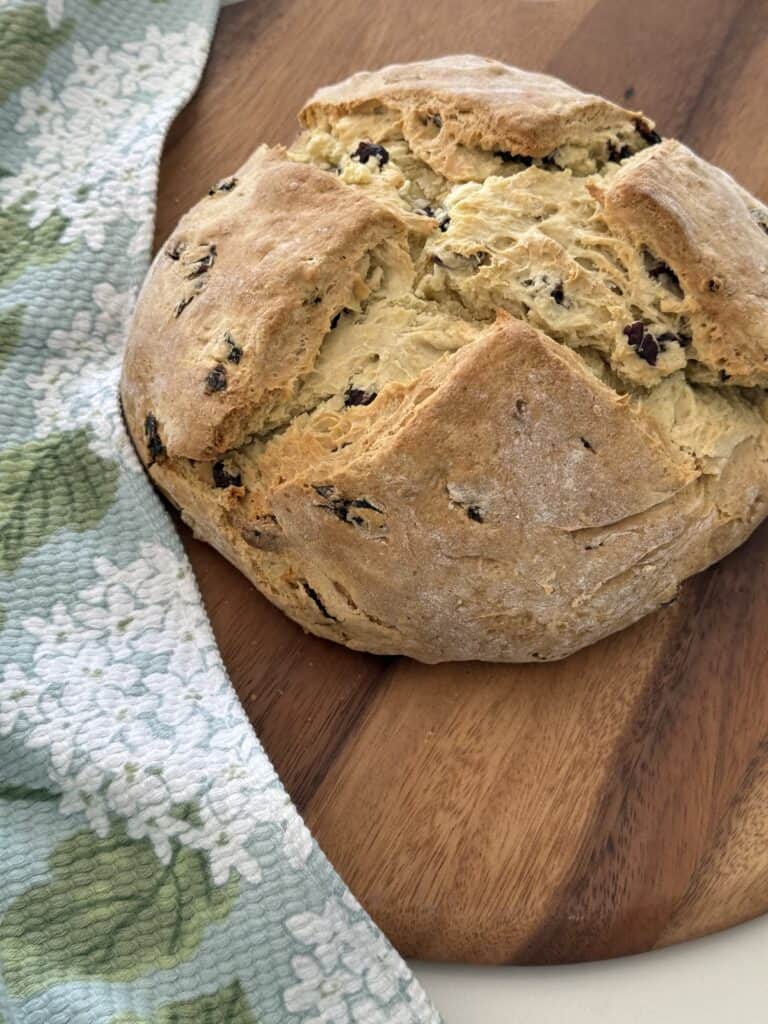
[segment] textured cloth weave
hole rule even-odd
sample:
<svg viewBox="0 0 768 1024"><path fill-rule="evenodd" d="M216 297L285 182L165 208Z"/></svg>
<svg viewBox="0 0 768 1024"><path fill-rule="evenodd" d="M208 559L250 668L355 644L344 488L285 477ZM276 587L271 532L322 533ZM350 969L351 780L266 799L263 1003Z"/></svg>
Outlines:
<svg viewBox="0 0 768 1024"><path fill-rule="evenodd" d="M0 1020L8 1024L422 1024L438 1018L401 959L356 903L308 833L247 722L225 673L189 566L170 522L137 462L118 413L117 381L128 319L149 258L157 167L165 130L201 75L217 13L216 0L0 0L0 853Z"/></svg>

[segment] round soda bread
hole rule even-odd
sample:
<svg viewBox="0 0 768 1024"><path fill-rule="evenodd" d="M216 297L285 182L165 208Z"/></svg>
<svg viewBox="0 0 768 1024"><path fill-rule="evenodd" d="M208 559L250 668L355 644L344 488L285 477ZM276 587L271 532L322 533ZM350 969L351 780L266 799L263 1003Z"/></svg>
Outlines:
<svg viewBox="0 0 768 1024"><path fill-rule="evenodd" d="M152 478L196 532L240 568L266 596L309 631L355 648L435 662L448 659L555 660L632 622L673 598L680 583L741 543L765 515L768 484L768 211L733 180L672 139L662 141L647 118L557 81L473 56L455 56L361 73L315 94L300 113L303 130L290 149L263 147L184 216L151 267L138 303L124 362L121 396L128 428Z"/></svg>

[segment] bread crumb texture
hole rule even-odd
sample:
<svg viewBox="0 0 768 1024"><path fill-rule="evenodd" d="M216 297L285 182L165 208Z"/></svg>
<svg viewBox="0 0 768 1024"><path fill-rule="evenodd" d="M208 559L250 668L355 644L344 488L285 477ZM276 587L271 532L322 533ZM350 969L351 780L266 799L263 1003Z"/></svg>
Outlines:
<svg viewBox="0 0 768 1024"><path fill-rule="evenodd" d="M151 476L196 531L242 570L267 597L308 630L356 648L434 662L453 659L532 661L559 658L626 625L674 598L681 580L711 564L746 538L765 514L768 449L765 391L768 381L768 210L727 176L674 140L661 140L648 118L551 79L470 55L366 71L315 94L301 112L302 131L289 149L263 147L188 213L158 254L141 293L125 358L121 393L128 427Z"/></svg>

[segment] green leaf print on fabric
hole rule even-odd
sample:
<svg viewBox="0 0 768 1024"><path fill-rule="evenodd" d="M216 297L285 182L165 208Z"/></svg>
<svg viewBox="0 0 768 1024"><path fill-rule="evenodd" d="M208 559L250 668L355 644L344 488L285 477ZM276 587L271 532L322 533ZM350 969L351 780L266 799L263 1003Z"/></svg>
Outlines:
<svg viewBox="0 0 768 1024"><path fill-rule="evenodd" d="M14 901L0 923L0 954L6 986L13 995L26 997L58 981L95 978L113 981L131 981L149 970L169 969L191 958L199 946L207 925L228 916L239 886L236 876L222 888L212 886L204 855L175 843L168 864L161 863L148 840L130 840L121 824L115 825L104 839L85 830L59 844L49 859L50 880L28 890Z"/></svg>
<svg viewBox="0 0 768 1024"><path fill-rule="evenodd" d="M29 212L20 201L0 211L0 285L6 284L16 279L29 265L56 262L69 247L58 243L68 223L67 219L57 212L53 212L39 225L32 227L29 222Z"/></svg>
<svg viewBox="0 0 768 1024"><path fill-rule="evenodd" d="M61 794L46 789L32 788L21 785L4 785L0 784L0 801L22 801L41 802L60 801Z"/></svg>
<svg viewBox="0 0 768 1024"><path fill-rule="evenodd" d="M18 343L22 325L25 306L19 305L0 312L0 372Z"/></svg>
<svg viewBox="0 0 768 1024"><path fill-rule="evenodd" d="M118 1016L110 1024L258 1024L247 1003L246 998L239 981L235 980L229 985L209 995L202 995L192 999L173 1003L161 1008L150 1018L141 1018L131 1014Z"/></svg>
<svg viewBox="0 0 768 1024"><path fill-rule="evenodd" d="M0 452L0 571L12 571L25 555L37 548L59 529L68 528L81 532L98 523L116 498L118 471L115 463L96 454L89 448L89 428L57 434Z"/></svg>
<svg viewBox="0 0 768 1024"><path fill-rule="evenodd" d="M4 102L12 92L39 77L44 70L52 49L67 39L71 33L73 25L71 20L67 20L55 29L50 27L44 8L40 6L23 6L0 11L0 51L3 57L3 73L0 77L0 103Z"/></svg>

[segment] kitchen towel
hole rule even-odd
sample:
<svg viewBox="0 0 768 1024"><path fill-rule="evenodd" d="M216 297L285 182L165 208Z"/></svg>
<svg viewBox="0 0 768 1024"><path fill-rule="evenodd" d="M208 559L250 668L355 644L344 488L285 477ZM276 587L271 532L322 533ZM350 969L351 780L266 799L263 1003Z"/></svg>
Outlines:
<svg viewBox="0 0 768 1024"><path fill-rule="evenodd" d="M0 879L0 1021L9 1024L418 1024L439 1019L407 967L353 898L306 830L247 721L224 671L189 565L170 521L139 466L121 420L117 387L127 323L149 259L158 162L165 130L201 75L218 11L216 0L0 0Z"/></svg>

